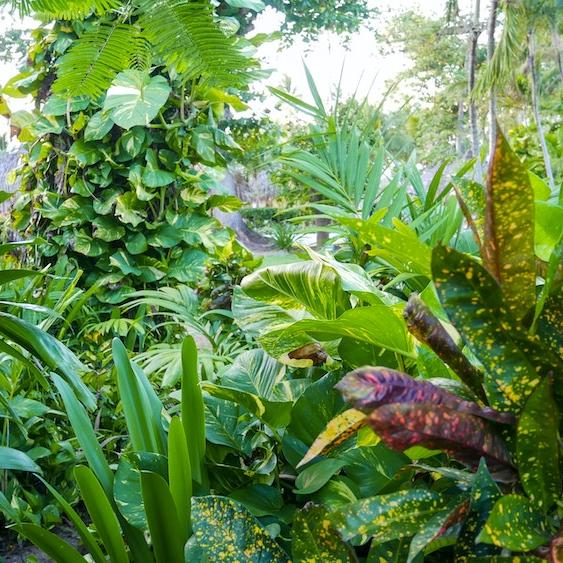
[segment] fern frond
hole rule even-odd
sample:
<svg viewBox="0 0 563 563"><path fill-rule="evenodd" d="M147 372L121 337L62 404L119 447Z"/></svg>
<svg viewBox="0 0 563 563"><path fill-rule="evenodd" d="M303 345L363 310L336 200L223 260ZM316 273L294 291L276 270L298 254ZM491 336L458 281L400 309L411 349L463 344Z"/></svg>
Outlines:
<svg viewBox="0 0 563 563"><path fill-rule="evenodd" d="M121 0L24 0L25 3L29 4L35 13L42 17L46 17L49 19L60 19L64 20L83 19L94 13L99 16L104 14L109 11L121 7Z"/></svg>
<svg viewBox="0 0 563 563"><path fill-rule="evenodd" d="M59 61L58 76L53 85L53 92L70 97L85 95L97 98L109 87L114 77L129 66L138 41L138 34L136 28L131 25L117 23L113 25L101 24L87 31Z"/></svg>
<svg viewBox="0 0 563 563"><path fill-rule="evenodd" d="M144 32L165 64L188 77L204 76L230 80L232 84L234 76L241 75L253 62L237 46L236 38L225 36L213 19L213 8L209 2L190 2L186 0L141 0L141 5L144 12L140 20Z"/></svg>

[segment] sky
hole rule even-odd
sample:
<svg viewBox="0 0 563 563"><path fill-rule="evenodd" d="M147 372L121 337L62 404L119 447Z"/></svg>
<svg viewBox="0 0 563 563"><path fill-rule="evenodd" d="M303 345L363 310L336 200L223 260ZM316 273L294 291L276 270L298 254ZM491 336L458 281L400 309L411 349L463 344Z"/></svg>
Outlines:
<svg viewBox="0 0 563 563"><path fill-rule="evenodd" d="M343 67L342 93L348 98L357 90L358 96L362 98L367 95L370 102L378 102L386 88L385 83L395 77L409 65L409 59L400 53L383 56L379 53L377 43L372 32L365 28L352 36L347 46L339 35L323 33L315 43L306 43L298 38L290 48L279 42L266 43L259 48L257 55L262 60L264 68L274 69L266 81L256 87L258 91L267 92L266 86L280 86L286 77L290 80L292 87L297 94L306 98L308 89L303 68L304 60L312 73L323 98L327 101L338 82ZM376 24L381 26L390 13L396 14L403 10L412 9L420 13L439 14L444 12L445 0L370 0L371 6L380 9L380 15ZM272 32L280 29L280 14L268 7L255 20L255 33ZM276 100L270 96L264 103L252 104L257 111L272 110L275 117L282 119L287 109L276 110ZM0 86L17 72L17 64L0 64ZM0 32L9 27L23 26L18 17L4 14L0 21ZM22 109L30 106L30 102L25 100L10 100L12 110ZM471 0L460 0L462 12L470 9ZM0 123L0 132L5 131L6 123ZM34 24L28 20L25 24L29 27Z"/></svg>

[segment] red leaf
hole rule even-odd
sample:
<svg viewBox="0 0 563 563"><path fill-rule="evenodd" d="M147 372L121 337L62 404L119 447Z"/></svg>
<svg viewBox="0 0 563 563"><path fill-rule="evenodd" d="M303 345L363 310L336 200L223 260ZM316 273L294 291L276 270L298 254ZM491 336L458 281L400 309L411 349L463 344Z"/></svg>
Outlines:
<svg viewBox="0 0 563 563"><path fill-rule="evenodd" d="M465 400L450 392L440 388L425 380L416 380L408 375L398 371L382 367L367 367L350 372L335 386L341 393L344 399L356 408L365 412L369 412L376 408L390 403L427 404L440 405L459 412L470 414L497 422L508 424L512 424L516 421L511 413L500 413L488 407L481 407L473 402Z"/></svg>
<svg viewBox="0 0 563 563"><path fill-rule="evenodd" d="M432 449L440 449L471 468L476 469L481 458L484 457L490 470L498 480L511 481L515 479L515 472L506 447L502 439L493 432L486 421L470 414L449 408L444 405L412 403L396 403L382 406L374 410L369 417L369 424L388 447L401 451L417 445Z"/></svg>

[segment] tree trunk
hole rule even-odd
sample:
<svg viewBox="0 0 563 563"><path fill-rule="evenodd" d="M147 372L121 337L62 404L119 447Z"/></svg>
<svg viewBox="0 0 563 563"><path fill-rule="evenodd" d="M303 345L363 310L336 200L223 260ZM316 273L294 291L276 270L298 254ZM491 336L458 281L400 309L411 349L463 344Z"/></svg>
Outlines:
<svg viewBox="0 0 563 563"><path fill-rule="evenodd" d="M552 41L555 52L559 74L561 82L563 82L563 53L561 48L559 31L557 27L553 26L551 30Z"/></svg>
<svg viewBox="0 0 563 563"><path fill-rule="evenodd" d="M481 166L479 160L479 138L478 117L476 104L473 96L476 76L476 63L477 45L480 32L480 0L475 0L473 18L473 23L469 39L468 72L469 113L471 137L471 149L472 157L478 158L476 168L478 181L482 181L482 175Z"/></svg>
<svg viewBox="0 0 563 563"><path fill-rule="evenodd" d="M457 157L461 160L464 156L463 148L464 132L464 104L463 100L459 100L458 103L457 128L456 143L456 151Z"/></svg>
<svg viewBox="0 0 563 563"><path fill-rule="evenodd" d="M532 86L532 107L544 160L548 182L551 190L555 193L555 183L552 169L551 160L546 141L541 119L539 97L539 79L536 64L536 50L534 32L530 30L527 37L528 43L528 62L530 70Z"/></svg>
<svg viewBox="0 0 563 563"><path fill-rule="evenodd" d="M487 31L487 60L490 65L495 49L495 33L497 20L499 0L491 0ZM497 123L496 106L496 93L494 85L491 88L489 95L489 113L488 117L489 121L489 150L492 154L494 150L496 139L496 127Z"/></svg>

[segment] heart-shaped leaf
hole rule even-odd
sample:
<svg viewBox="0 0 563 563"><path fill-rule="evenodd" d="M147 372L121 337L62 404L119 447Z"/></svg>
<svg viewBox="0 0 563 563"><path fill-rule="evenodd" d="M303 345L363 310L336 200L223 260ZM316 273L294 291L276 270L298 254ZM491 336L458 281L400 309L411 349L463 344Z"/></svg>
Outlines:
<svg viewBox="0 0 563 563"><path fill-rule="evenodd" d="M111 117L114 123L125 129L129 129L134 126L146 126L154 119L169 97L171 90L167 80L162 76L151 77L146 73L136 70L126 70L117 75L108 91L104 106L104 112L111 111Z"/></svg>

